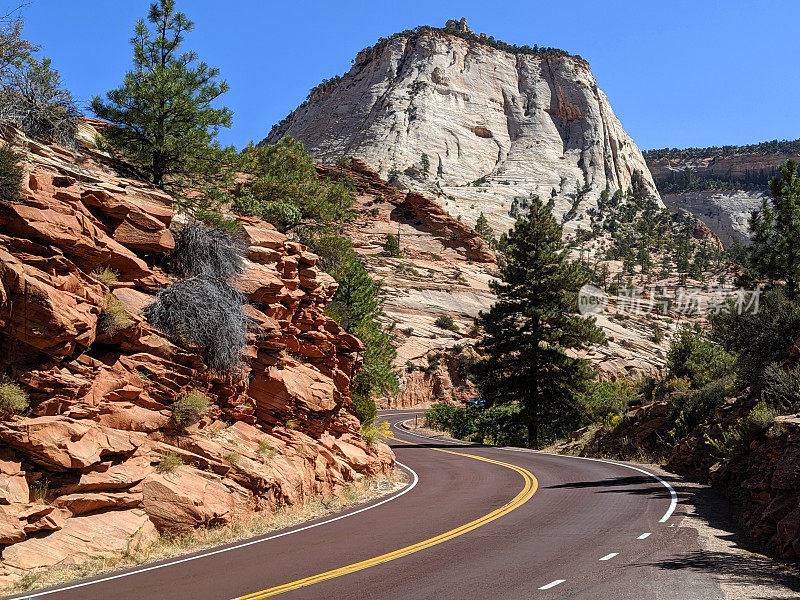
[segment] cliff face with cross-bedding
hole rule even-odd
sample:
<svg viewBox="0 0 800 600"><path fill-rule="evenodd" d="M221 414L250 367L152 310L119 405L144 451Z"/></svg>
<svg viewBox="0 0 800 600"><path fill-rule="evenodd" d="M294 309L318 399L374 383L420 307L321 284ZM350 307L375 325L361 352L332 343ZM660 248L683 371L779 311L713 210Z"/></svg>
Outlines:
<svg viewBox="0 0 800 600"><path fill-rule="evenodd" d="M405 186L433 197L450 213L473 225L482 211L496 231L504 231L513 221L508 214L515 197L525 199L534 194L548 200L555 189L555 212L560 218L578 203L566 227L569 231L586 220L585 212L595 206L603 188L628 190L638 172L641 186L658 196L643 156L616 118L604 93L598 87L586 61L574 56L514 53L439 30L421 29L398 34L358 53L349 72L338 81L317 87L302 106L273 128L264 142L273 143L286 134L301 140L318 160L331 163L338 154L361 158L385 178L392 174ZM588 188L577 198L577 186ZM422 154L428 159L426 174Z"/></svg>
<svg viewBox="0 0 800 600"><path fill-rule="evenodd" d="M33 569L120 553L153 540L159 532L232 522L258 511L298 503L313 494L332 495L349 483L391 470L393 454L384 443L366 444L359 434L360 425L352 409L349 384L363 345L322 312L336 291L336 282L316 267L317 257L258 219L242 220L242 231L247 247L247 270L236 283L250 302L245 308L254 325L248 339L246 376L235 380L219 377L208 369L200 349L181 344L148 324L141 314L159 288L172 281L157 265L161 256L175 245L169 228L175 215L170 197L144 183L119 174L107 156L86 146L76 152L37 143L7 129L3 137L24 155L24 189L19 201L0 205L0 374L19 384L30 397L30 410L0 420L0 588ZM180 395L193 389L206 393L213 403L201 422L181 430L172 422L170 409ZM130 314L124 326L107 330L102 325L101 312L111 293ZM175 470L163 473L158 464L166 454L183 462ZM106 286L94 273L106 267L118 273L117 281Z"/></svg>

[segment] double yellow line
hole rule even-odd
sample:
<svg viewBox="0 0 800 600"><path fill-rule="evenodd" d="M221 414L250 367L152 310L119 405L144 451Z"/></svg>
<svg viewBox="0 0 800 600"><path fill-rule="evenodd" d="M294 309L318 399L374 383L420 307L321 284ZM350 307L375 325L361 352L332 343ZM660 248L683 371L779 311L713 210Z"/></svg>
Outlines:
<svg viewBox="0 0 800 600"><path fill-rule="evenodd" d="M466 524L436 536L391 552L335 569L240 597L240 600L260 600L355 572L400 558L450 540L474 530L511 512L529 500L538 489L538 481L530 471L512 464L474 455L437 448L431 448L437 451L470 458L512 469L523 477L524 485L522 489L513 499L503 506Z"/></svg>

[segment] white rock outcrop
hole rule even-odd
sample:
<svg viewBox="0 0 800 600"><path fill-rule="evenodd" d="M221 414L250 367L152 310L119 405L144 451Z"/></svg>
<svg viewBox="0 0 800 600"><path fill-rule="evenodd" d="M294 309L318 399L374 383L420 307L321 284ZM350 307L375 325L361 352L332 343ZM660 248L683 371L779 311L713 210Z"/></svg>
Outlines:
<svg viewBox="0 0 800 600"><path fill-rule="evenodd" d="M675 212L684 210L695 215L709 227L720 239L725 247L730 247L735 241L744 244L749 243L749 219L752 212L761 209L763 200L766 196L765 192L736 190L730 191L701 190L663 195L663 201L669 209Z"/></svg>
<svg viewBox="0 0 800 600"><path fill-rule="evenodd" d="M579 57L514 53L438 30L422 29L397 35L359 53L350 71L337 81L315 88L306 102L274 128L264 142L273 144L286 134L301 140L318 161L331 163L338 154L361 158L385 177L399 172L401 184L436 197L445 209L472 225L482 211L496 230L504 230L513 222L508 213L516 196L523 211L531 194L548 200L555 189L554 212L562 218L574 205L578 186L588 185L567 225L567 231L586 221L585 211L594 206L603 189L628 189L639 172L642 186L659 197L642 154L616 118L604 93L599 89L587 63ZM423 153L428 157L428 173L423 173Z"/></svg>

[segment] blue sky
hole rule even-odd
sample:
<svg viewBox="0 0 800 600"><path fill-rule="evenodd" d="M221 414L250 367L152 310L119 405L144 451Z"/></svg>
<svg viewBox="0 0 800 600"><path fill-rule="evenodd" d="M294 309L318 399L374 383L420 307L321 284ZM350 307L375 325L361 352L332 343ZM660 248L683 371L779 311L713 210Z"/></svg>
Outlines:
<svg viewBox="0 0 800 600"><path fill-rule="evenodd" d="M197 50L201 59L218 68L231 87L224 103L235 112L233 127L221 134L221 142L242 147L249 139L261 140L273 124L294 108L321 79L347 71L356 52L382 36L421 24L442 26L447 19L466 16L472 29L511 43L559 47L586 58L626 130L642 149L750 143L767 140L800 138L800 78L797 65L797 33L800 26L800 3L796 0L573 0L567 3L550 0L436 2L409 0L399 3L331 1L177 0L176 5L195 22L195 30L187 37L187 47ZM146 16L148 0L32 0L24 12L27 38L41 45L80 104L118 85L130 64L130 39L136 18Z"/></svg>

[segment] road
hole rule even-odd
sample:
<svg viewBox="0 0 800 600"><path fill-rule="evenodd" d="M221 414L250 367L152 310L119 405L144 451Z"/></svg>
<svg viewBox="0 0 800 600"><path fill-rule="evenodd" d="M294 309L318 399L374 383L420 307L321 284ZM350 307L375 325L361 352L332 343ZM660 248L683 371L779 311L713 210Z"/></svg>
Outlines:
<svg viewBox="0 0 800 600"><path fill-rule="evenodd" d="M675 527L682 509L668 483L627 465L526 451L434 441L405 431L397 425L415 414L410 411L387 411L381 414L391 422L396 437L391 443L400 465L409 475L409 485L396 494L333 518L322 518L281 533L80 582L19 597L55 600L139 600L152 598L206 600L281 598L288 600L443 599L519 600L524 599L653 599L720 600L724 598L712 575L692 568L688 558L700 550L694 529Z"/></svg>

